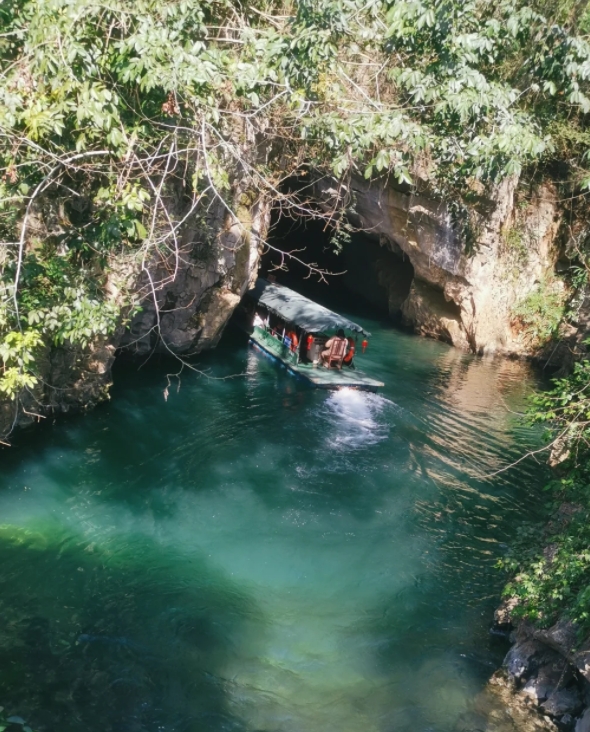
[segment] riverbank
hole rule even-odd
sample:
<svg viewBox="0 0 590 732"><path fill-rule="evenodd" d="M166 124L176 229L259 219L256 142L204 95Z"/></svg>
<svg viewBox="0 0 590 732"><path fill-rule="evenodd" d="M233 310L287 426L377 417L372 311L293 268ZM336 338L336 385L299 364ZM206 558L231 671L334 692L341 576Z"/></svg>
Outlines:
<svg viewBox="0 0 590 732"><path fill-rule="evenodd" d="M530 718L529 723L541 729L586 732L590 729L590 645L587 640L580 642L578 629L569 621L563 619L548 629L540 629L525 621L519 622L516 626L509 620L510 614L505 605L496 612L496 623L492 632L508 634L513 645L504 660L502 668L493 675L490 681L490 687L500 689L508 709L517 714Z"/></svg>
<svg viewBox="0 0 590 732"><path fill-rule="evenodd" d="M590 728L590 505L588 498L588 456L587 425L581 416L587 413L587 391L590 363L583 361L576 364L570 376L554 382L553 389L536 397L530 410L535 420L549 423L550 445L549 462L552 466L552 478L545 487L543 499L544 515L541 523L523 526L501 565L512 576L504 591L504 604L496 611L494 632L508 634L513 645L506 658L498 681L513 690L516 703L525 702L534 712L549 720L561 730L587 732Z"/></svg>

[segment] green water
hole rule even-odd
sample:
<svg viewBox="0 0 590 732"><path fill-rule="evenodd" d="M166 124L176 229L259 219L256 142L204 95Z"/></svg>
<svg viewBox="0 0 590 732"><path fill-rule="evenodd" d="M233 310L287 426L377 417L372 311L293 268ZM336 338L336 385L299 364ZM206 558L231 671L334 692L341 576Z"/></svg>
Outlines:
<svg viewBox="0 0 590 732"><path fill-rule="evenodd" d="M105 732L239 731L292 732L439 732L465 728L465 713L506 650L492 642L487 631L501 581L493 567L519 522L534 512L540 470L525 463L496 477L484 477L520 454L534 439L514 416L533 382L525 366L507 361L484 362L364 319L375 335L363 363L368 372L387 383L382 395L312 391L231 333L217 350L199 362L215 380L187 372L164 393L168 364L148 363L140 372L120 367L112 401L92 412L21 437L20 444L1 454L0 495L0 704L46 730Z"/></svg>

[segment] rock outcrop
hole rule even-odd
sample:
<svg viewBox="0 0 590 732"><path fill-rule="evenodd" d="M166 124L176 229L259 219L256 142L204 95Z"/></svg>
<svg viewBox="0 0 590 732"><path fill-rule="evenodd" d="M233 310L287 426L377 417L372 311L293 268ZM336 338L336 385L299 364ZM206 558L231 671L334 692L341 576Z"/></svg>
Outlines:
<svg viewBox="0 0 590 732"><path fill-rule="evenodd" d="M442 339L460 348L483 354L527 355L531 348L514 318L514 308L542 283L552 277L558 255L557 236L560 225L560 213L557 192L550 182L517 190L518 181L513 178L505 180L488 194L479 191L471 213L477 229L472 252L466 252L464 237L459 235L448 205L429 193L425 184L418 192L355 178L346 192L347 200L353 202L348 215L352 222L383 247L408 260L414 268L415 280L401 308L404 321L417 332ZM344 203L342 188L325 178L316 183L316 194L322 205L333 208Z"/></svg>
<svg viewBox="0 0 590 732"><path fill-rule="evenodd" d="M37 361L39 379L35 387L23 391L17 400L8 400L0 401L0 438L3 443L16 427L24 427L43 420L50 415L74 412L91 408L108 397L108 393L112 382L111 369L115 356L115 343L102 337L96 339L88 348L84 349L61 346L46 348Z"/></svg>
<svg viewBox="0 0 590 732"><path fill-rule="evenodd" d="M356 275L345 280L347 286L383 305L420 334L442 339L464 350L480 354L529 355L532 350L515 315L515 306L555 274L560 213L556 191L549 182L524 190L516 179L507 179L489 194L474 192L472 219L479 221L474 251L466 253L464 237L459 235L448 205L429 193L425 183L416 191L353 179L345 201L341 191L324 178L315 184L315 199L332 210L354 201L347 217L366 234L354 241L347 258L368 257L375 265L365 282L355 267ZM90 407L107 395L114 352L119 348L142 359L155 351L179 356L194 354L216 345L234 309L257 275L260 242L265 239L269 221L269 203L241 183L234 190L234 217L223 204L212 202L188 216L182 208L183 192L170 193L169 217L180 224L172 237L160 237L166 244L111 261L107 296L119 302L123 291L135 293L140 308L126 328L121 328L107 341L99 340L82 354L78 349L52 348L40 362L41 381L35 389L22 393L19 405L0 403L0 436L8 433L14 425L26 424L43 415ZM51 206L36 216L35 234L50 233L55 224ZM580 306L580 322L586 320L586 297Z"/></svg>
<svg viewBox="0 0 590 732"><path fill-rule="evenodd" d="M588 644L579 644L575 626L570 621L562 620L547 629L539 629L526 622L520 622L510 635L513 644L505 658L503 668L493 676L491 685L502 689L508 707L515 706L519 709L528 709L532 719L545 725L546 729L579 732L590 732L590 651L586 650ZM510 622L510 608L502 607L496 614L496 631L506 631Z"/></svg>
<svg viewBox="0 0 590 732"><path fill-rule="evenodd" d="M217 344L232 313L246 291L254 284L258 269L260 243L265 239L270 213L268 201L257 197L249 206L243 205L239 208L239 219L234 219L221 204L210 208L206 231L197 226L186 226L177 251L153 255L149 264L137 277L137 281L130 286L135 291L142 292L141 311L134 317L119 346L136 355L143 356L153 352L179 354L194 354L213 347ZM132 269L131 280L137 274ZM210 231L217 232L212 238Z"/></svg>

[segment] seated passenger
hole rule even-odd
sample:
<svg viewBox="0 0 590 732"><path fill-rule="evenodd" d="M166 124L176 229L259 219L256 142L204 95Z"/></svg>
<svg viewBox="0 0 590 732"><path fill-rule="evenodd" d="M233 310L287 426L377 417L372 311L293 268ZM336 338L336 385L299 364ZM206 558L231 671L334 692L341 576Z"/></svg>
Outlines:
<svg viewBox="0 0 590 732"><path fill-rule="evenodd" d="M253 325L264 329L266 325L265 321L264 320L261 315L257 312L256 311L254 318Z"/></svg>
<svg viewBox="0 0 590 732"><path fill-rule="evenodd" d="M322 364L328 367L330 366L330 355L334 358L335 354L339 360L338 366L341 367L343 357L346 349L347 341L343 330L339 329L336 334L325 343L325 349L321 353Z"/></svg>

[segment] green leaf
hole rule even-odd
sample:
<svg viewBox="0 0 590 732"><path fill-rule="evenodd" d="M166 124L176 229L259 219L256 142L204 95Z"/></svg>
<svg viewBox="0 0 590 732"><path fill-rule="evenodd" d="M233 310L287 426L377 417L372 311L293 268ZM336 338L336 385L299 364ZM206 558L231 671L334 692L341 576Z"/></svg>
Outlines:
<svg viewBox="0 0 590 732"><path fill-rule="evenodd" d="M148 233L144 225L139 220L135 220L135 229L138 237L142 239L146 239L148 235Z"/></svg>

